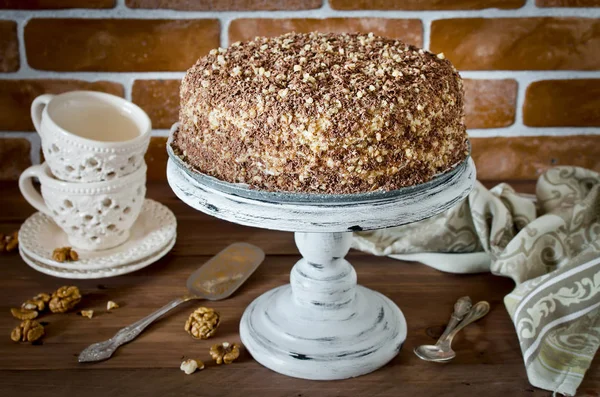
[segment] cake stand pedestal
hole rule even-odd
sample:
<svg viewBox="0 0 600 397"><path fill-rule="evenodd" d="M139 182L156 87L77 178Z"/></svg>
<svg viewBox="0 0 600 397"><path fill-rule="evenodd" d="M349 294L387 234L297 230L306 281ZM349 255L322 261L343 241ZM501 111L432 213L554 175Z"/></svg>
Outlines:
<svg viewBox="0 0 600 397"><path fill-rule="evenodd" d="M448 172L427 183L390 192L377 192L364 194L332 195L264 192L226 183L188 169L169 148L170 159L167 168L168 182L177 196L193 208L222 219L249 226L295 232L295 240L302 257L291 270L290 283L267 292L252 302L243 315L240 325L241 341L259 363L282 374L300 378L322 380L343 379L369 373L384 365L397 355L406 337L407 329L405 318L394 302L377 292L358 285L355 270L344 257L350 248L353 231L376 229L415 222L449 209L467 196L475 183L475 168L470 158Z"/></svg>

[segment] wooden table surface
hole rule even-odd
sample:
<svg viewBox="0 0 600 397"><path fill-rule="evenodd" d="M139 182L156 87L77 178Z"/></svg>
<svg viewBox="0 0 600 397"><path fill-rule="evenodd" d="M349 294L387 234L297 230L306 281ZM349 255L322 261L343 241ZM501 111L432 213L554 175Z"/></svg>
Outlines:
<svg viewBox="0 0 600 397"><path fill-rule="evenodd" d="M178 240L172 252L157 263L135 273L108 279L73 281L58 279L37 272L27 266L16 253L0 256L0 396L37 396L72 395L99 396L135 395L156 396L190 395L201 396L395 396L465 396L469 395L502 396L550 396L549 392L534 388L528 383L516 335L502 299L514 287L511 280L486 274L474 275L455 275L442 273L417 263L402 262L352 251L348 256L357 271L359 283L383 293L399 305L408 321L408 337L400 354L385 367L368 375L343 381L309 381L282 376L261 366L244 350L238 362L228 366L212 365L208 351L211 344L223 341L239 341L238 326L243 309L255 298L271 288L287 283L291 267L299 258L291 233L255 229L224 222L194 211L178 200L165 183L149 185L148 197L161 201L173 210L178 220ZM77 354L89 344L109 338L119 329L148 314L185 291L185 280L191 272L227 245L237 241L251 242L265 250L267 258L258 270L232 298L218 302L189 302L148 328L137 340L120 348L109 361L91 364L78 364ZM84 296L77 309L95 309L95 316L90 320L75 313L42 315L39 320L47 323L43 343L38 345L12 343L9 333L20 322L10 316L9 309L40 292L50 292L61 285L78 285ZM434 364L421 361L411 352L416 345L435 342L448 318L454 301L462 295L491 302L491 311L487 317L465 329L454 341L457 358L448 364ZM21 198L15 183L2 183L0 187L0 233L16 230L33 209ZM208 341L195 341L182 329L188 314L202 303L221 312L223 321L216 335ZM600 362L596 359L581 386L578 395L600 396ZM183 357L202 359L207 365L205 370L189 376L178 370ZM116 300L122 307L109 313L105 310L107 300ZM513 184L520 192L533 192L533 183Z"/></svg>

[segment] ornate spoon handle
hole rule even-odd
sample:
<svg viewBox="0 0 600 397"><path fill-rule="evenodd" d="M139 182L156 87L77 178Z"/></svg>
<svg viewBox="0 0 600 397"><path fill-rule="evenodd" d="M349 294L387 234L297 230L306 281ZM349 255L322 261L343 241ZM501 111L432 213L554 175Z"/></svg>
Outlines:
<svg viewBox="0 0 600 397"><path fill-rule="evenodd" d="M480 301L475 304L470 311L464 318L447 336L440 344L448 347L449 348L451 344L453 339L459 331L468 325L478 320L486 315L490 311L490 306L488 302L484 301Z"/></svg>
<svg viewBox="0 0 600 397"><path fill-rule="evenodd" d="M104 360L110 358L117 348L124 344L129 342L136 338L145 328L157 319L179 305L192 299L200 299L200 297L194 296L184 296L176 299L149 315L134 323L121 329L111 338L105 341L96 343L89 346L81 352L78 358L78 362L92 362Z"/></svg>
<svg viewBox="0 0 600 397"><path fill-rule="evenodd" d="M458 299L454 306L454 311L451 316L451 318L444 332L437 341L436 345L442 344L448 336L465 316L471 310L472 304L470 297L465 296Z"/></svg>

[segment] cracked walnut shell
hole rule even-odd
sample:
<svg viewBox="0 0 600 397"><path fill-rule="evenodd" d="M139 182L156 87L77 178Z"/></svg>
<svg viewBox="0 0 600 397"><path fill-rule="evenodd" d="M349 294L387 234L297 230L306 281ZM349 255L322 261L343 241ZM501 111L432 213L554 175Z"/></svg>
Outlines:
<svg viewBox="0 0 600 397"><path fill-rule="evenodd" d="M44 334L44 328L41 324L34 320L25 320L11 332L11 339L16 342L33 342L41 338Z"/></svg>
<svg viewBox="0 0 600 397"><path fill-rule="evenodd" d="M219 313L210 308L203 307L199 307L191 314L185 324L184 328L194 339L208 339L215 333L220 323L220 317Z"/></svg>
<svg viewBox="0 0 600 397"><path fill-rule="evenodd" d="M30 320L35 318L38 316L38 312L34 310L30 310L22 308L11 308L11 314L16 318L20 320Z"/></svg>
<svg viewBox="0 0 600 397"><path fill-rule="evenodd" d="M229 364L236 360L240 354L239 345L235 343L231 344L227 342L223 342L222 344L218 344L214 345L210 348L210 353L211 357L215 360L216 364L223 364L221 363Z"/></svg>
<svg viewBox="0 0 600 397"><path fill-rule="evenodd" d="M52 297L49 303L50 310L54 313L63 313L73 308L76 304L80 302L81 296L79 289L75 286L62 286L52 294Z"/></svg>

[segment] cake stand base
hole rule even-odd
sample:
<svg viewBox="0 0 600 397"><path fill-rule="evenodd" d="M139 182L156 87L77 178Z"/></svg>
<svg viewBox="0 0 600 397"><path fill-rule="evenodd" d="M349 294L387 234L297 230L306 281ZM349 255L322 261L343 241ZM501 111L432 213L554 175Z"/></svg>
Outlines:
<svg viewBox="0 0 600 397"><path fill-rule="evenodd" d="M345 257L351 245L353 231L370 230L407 224L431 217L452 207L467 197L475 182L476 173L473 161L469 158L451 170L423 184L404 188L394 191L344 195L312 194L259 191L217 180L189 169L167 144L170 157L167 168L167 178L176 195L190 206L215 217L249 226L295 232L296 243L302 256L292 270L289 285L272 290L256 299L246 310L241 320L240 331L242 342L257 361L275 371L289 376L319 380L342 379L366 374L384 365L398 353L406 337L407 327L403 314L393 302L379 293L357 285L356 273Z"/></svg>
<svg viewBox="0 0 600 397"><path fill-rule="evenodd" d="M325 380L345 379L369 373L383 366L397 355L406 337L406 321L400 309L390 300L377 292L360 286L356 286L355 309L341 316L323 311L315 313L310 311L299 312L293 301L291 286L287 285L272 290L259 297L246 309L240 324L240 334L243 344L251 353L254 359L266 367L285 375L304 379Z"/></svg>
<svg viewBox="0 0 600 397"><path fill-rule="evenodd" d="M407 328L405 319L399 308L390 300L378 292L356 285L356 274L350 263L343 258L349 250L352 234L347 233L295 233L296 243L303 257L293 268L291 274L291 284L274 289L257 298L246 310L241 320L240 335L243 343L255 359L263 365L277 372L294 377L318 380L344 379L369 373L384 365L397 355L406 337Z"/></svg>

